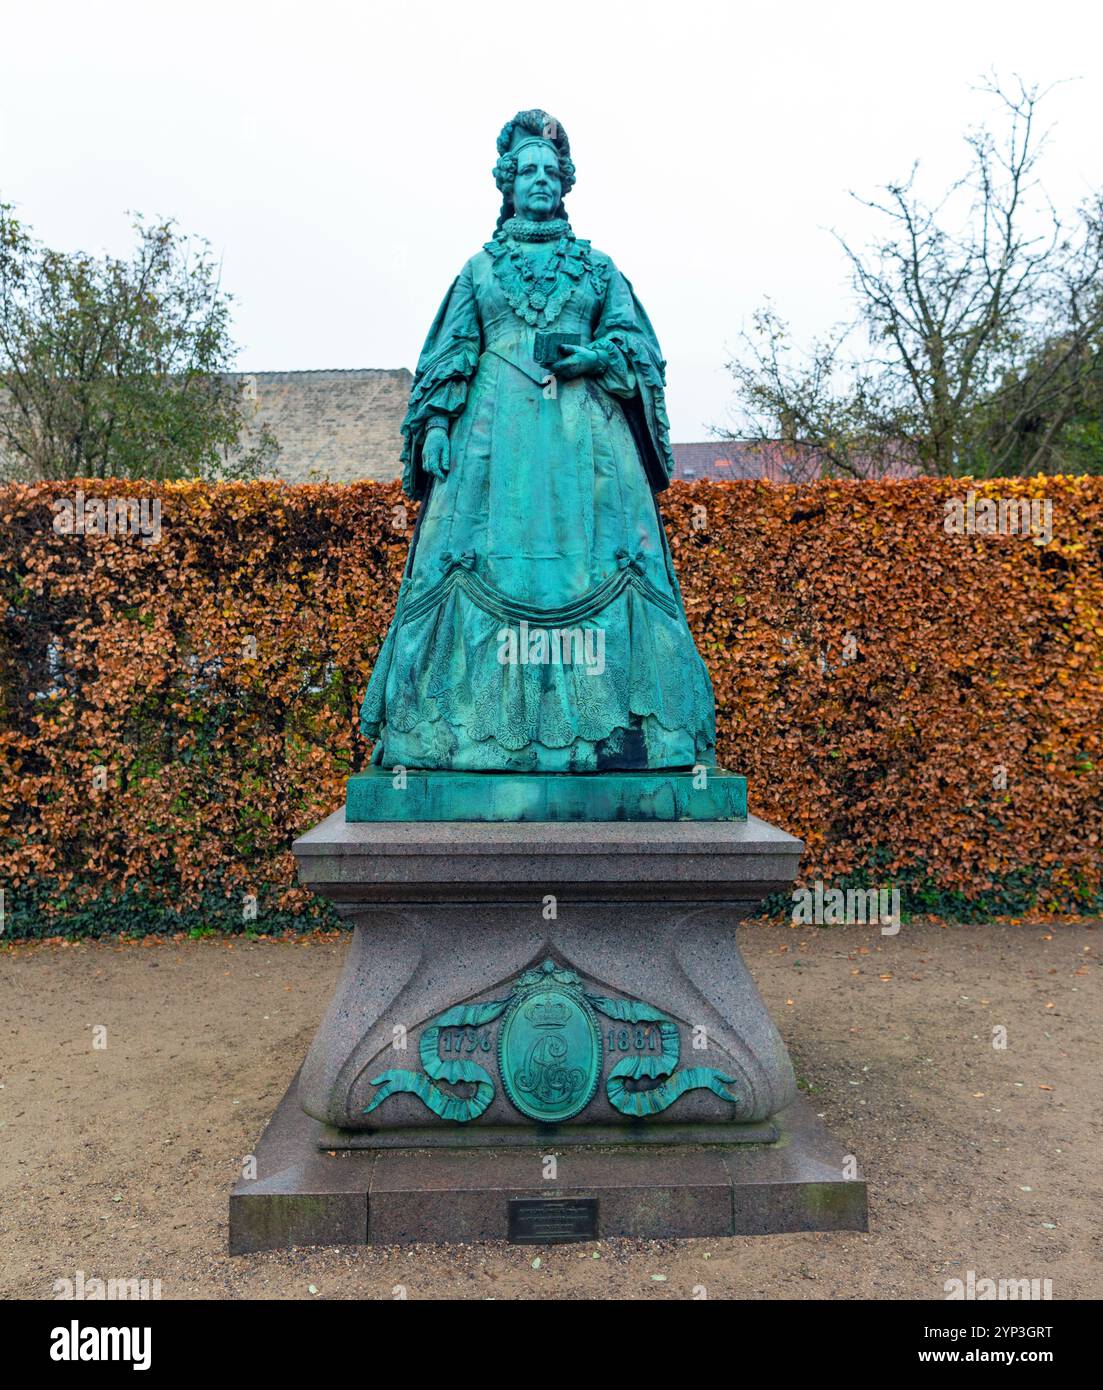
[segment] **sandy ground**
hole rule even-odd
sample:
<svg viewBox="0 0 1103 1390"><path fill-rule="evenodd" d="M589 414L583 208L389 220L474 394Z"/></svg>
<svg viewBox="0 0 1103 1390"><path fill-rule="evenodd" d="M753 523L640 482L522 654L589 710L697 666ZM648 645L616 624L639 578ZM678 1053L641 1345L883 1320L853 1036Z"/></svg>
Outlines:
<svg viewBox="0 0 1103 1390"><path fill-rule="evenodd" d="M743 951L794 1057L801 1083L836 1136L858 1157L870 1186L871 1232L657 1242L614 1241L542 1249L500 1245L312 1250L231 1258L226 1254L227 1193L312 1037L337 975L348 938L267 942L225 941L8 945L0 957L0 1297L48 1298L60 1278L160 1278L164 1298L587 1298L745 1298L943 1298L947 1278L1050 1278L1054 1299L1098 1298L1103 1292L1100 1257L1101 1083L1100 932L1090 925L947 927L922 922L885 939L869 928L812 929L755 923L743 929ZM1006 1050L992 1047L996 1027L1006 1027ZM93 1046L96 1027L106 1027L106 1049Z"/></svg>

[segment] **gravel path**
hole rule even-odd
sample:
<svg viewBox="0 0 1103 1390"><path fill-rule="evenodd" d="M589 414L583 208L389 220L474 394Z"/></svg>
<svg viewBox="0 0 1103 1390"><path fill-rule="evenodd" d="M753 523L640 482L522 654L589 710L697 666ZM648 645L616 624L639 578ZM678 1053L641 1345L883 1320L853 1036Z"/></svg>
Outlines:
<svg viewBox="0 0 1103 1390"><path fill-rule="evenodd" d="M1054 1299L1100 1297L1101 1037L1100 936L1094 925L907 926L893 939L863 927L820 929L754 923L743 929L744 954L793 1054L801 1082L832 1131L858 1159L870 1184L871 1233L649 1242L622 1240L544 1249L502 1246L318 1249L231 1258L225 1253L227 1193L305 1051L334 983L348 938L7 945L0 953L0 1297L51 1297L54 1280L76 1277L161 1279L163 1297L687 1298L819 1298L944 1298L944 1281L955 1277L1051 1279ZM1006 1049L993 1047L994 1028L1006 1028ZM106 1048L94 1046L96 1028L106 1028Z"/></svg>

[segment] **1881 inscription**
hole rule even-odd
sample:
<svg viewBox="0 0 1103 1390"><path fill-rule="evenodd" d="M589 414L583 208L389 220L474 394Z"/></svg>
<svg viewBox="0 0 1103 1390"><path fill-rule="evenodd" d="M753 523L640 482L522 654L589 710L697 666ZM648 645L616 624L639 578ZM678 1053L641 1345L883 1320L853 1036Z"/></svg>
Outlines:
<svg viewBox="0 0 1103 1390"><path fill-rule="evenodd" d="M594 1198L571 1199L563 1198L522 1198L509 1200L509 1241L513 1243L559 1243L597 1238L598 1199Z"/></svg>

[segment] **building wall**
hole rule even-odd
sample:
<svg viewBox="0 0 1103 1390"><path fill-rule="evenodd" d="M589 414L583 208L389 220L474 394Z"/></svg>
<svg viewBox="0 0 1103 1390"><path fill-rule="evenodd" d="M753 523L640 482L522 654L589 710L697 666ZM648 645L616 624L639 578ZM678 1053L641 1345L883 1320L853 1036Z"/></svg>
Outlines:
<svg viewBox="0 0 1103 1390"><path fill-rule="evenodd" d="M269 472L289 482L387 480L400 477L401 425L413 378L409 370L401 368L237 373L245 399L246 416L253 415L247 436L266 424L278 442L279 454Z"/></svg>
<svg viewBox="0 0 1103 1390"><path fill-rule="evenodd" d="M377 480L388 481L401 477L402 424L413 379L409 369L362 368L233 374L242 389L247 425L243 442L246 448L266 425L276 440L280 452L266 472L288 482ZM818 459L798 456L777 443L728 440L672 444L676 480L762 478L780 482L808 481L822 473ZM900 460L891 469L870 470L877 476L910 476L919 471Z"/></svg>

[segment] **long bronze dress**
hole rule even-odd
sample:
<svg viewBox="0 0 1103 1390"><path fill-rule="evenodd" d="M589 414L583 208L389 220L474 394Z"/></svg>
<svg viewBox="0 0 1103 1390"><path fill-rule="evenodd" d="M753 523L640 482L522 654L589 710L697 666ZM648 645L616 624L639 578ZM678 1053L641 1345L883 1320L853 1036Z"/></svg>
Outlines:
<svg viewBox="0 0 1103 1390"><path fill-rule="evenodd" d="M437 314L420 358L404 425L405 490L424 503L393 622L374 669L361 712L362 731L377 741L372 761L385 767L566 772L685 766L712 761L715 733L712 684L690 633L654 493L668 484L672 468L663 391L663 364L652 327L630 284L609 258L575 237L565 221L552 228L512 220L462 268ZM556 381L534 355L554 324L554 336L571 335L601 356L601 375ZM451 465L443 481L431 479L420 465L426 429L435 420L449 424Z"/></svg>

